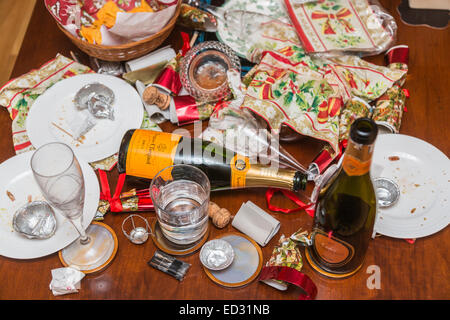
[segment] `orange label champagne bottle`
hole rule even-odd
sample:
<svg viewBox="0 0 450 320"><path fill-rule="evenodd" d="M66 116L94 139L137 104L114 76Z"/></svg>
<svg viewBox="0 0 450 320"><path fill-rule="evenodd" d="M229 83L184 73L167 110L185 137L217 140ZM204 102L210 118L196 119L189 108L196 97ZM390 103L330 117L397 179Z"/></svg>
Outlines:
<svg viewBox="0 0 450 320"><path fill-rule="evenodd" d="M175 164L187 164L195 166L202 170L209 178L212 190L217 190L252 187L272 187L288 189L294 191L300 191L305 189L307 182L307 174L300 171L269 166L257 163L251 163L249 158L234 152L220 145L196 138L192 138L170 133L138 129L127 131L122 140L119 153L118 166L119 172L132 176L151 179L162 169Z"/></svg>

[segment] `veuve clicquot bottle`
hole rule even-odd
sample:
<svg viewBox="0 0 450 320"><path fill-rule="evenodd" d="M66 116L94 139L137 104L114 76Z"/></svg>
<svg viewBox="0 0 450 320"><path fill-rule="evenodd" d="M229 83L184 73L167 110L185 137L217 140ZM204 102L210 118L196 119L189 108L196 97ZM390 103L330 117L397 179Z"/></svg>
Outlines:
<svg viewBox="0 0 450 320"><path fill-rule="evenodd" d="M370 175L370 170L373 148L377 133L377 126L373 120L366 118L360 118L355 120L351 127L348 145L342 159L342 165L338 172L324 188L320 191L316 205L311 241L312 245L307 248L305 254L311 266L317 271L326 276L334 278L343 278L353 275L362 265L372 235L376 212L376 198Z"/></svg>
<svg viewBox="0 0 450 320"><path fill-rule="evenodd" d="M178 164L187 164L195 166L202 170L209 178L212 190L252 187L274 187L288 189L295 191L305 190L308 175L299 171L273 167L256 163L251 163L248 157L238 154L220 145L205 140L169 133L138 129L126 131L122 140L119 153L118 166L118 172L137 177L151 179L161 170L171 165Z"/></svg>

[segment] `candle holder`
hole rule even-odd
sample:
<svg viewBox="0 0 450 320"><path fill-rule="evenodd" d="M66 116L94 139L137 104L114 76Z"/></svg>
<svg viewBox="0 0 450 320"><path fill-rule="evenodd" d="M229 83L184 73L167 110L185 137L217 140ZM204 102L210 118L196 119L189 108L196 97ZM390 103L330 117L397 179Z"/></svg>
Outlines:
<svg viewBox="0 0 450 320"><path fill-rule="evenodd" d="M240 72L240 61L231 48L217 41L206 41L194 47L186 53L180 64L180 74L182 85L192 97L201 102L213 102L227 97L231 92L227 79L227 71L234 68Z"/></svg>

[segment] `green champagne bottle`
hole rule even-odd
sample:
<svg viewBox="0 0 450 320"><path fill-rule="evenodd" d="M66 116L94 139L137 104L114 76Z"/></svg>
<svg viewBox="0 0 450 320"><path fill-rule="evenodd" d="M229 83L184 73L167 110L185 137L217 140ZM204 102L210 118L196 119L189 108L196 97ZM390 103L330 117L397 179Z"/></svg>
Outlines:
<svg viewBox="0 0 450 320"><path fill-rule="evenodd" d="M121 143L118 159L118 169L120 173L142 178L152 179L161 170L169 166L177 164L187 164L195 166L202 170L209 178L212 190L217 190L252 187L272 187L288 189L294 191L305 190L307 182L307 174L300 171L269 166L257 163L251 163L249 158L234 152L220 145L202 139L192 138L170 133L138 129L126 131Z"/></svg>
<svg viewBox="0 0 450 320"><path fill-rule="evenodd" d="M311 239L312 245L305 250L306 257L312 267L323 275L334 278L343 278L353 275L362 265L373 231L377 207L375 194L370 175L370 169L374 144L377 134L377 126L374 121L368 118L360 118L355 120L351 127L348 145L342 159L342 165L338 171L322 189L317 199Z"/></svg>

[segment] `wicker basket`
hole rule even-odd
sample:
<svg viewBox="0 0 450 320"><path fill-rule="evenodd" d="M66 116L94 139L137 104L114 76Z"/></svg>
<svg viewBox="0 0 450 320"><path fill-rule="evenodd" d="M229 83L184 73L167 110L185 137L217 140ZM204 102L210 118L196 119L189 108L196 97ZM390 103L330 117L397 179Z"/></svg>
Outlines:
<svg viewBox="0 0 450 320"><path fill-rule="evenodd" d="M64 28L58 21L57 24L61 31L82 51L91 56L108 61L125 61L137 58L156 49L163 43L173 30L181 9L181 0L178 0L177 8L174 15L163 29L151 36L145 39L116 46L108 46L90 43L74 36Z"/></svg>

